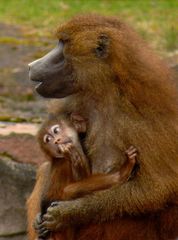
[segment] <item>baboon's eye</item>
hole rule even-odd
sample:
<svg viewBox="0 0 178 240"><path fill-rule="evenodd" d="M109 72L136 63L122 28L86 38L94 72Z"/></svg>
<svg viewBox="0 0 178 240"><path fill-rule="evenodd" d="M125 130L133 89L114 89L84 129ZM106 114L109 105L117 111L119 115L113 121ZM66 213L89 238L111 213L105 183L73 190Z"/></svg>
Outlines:
<svg viewBox="0 0 178 240"><path fill-rule="evenodd" d="M60 128L59 125L54 125L51 129L52 133L57 134L60 132Z"/></svg>
<svg viewBox="0 0 178 240"><path fill-rule="evenodd" d="M97 45L98 45L95 50L95 52L97 56L98 57L102 58L107 57L108 53L109 38L104 34L102 34L98 37L98 41Z"/></svg>
<svg viewBox="0 0 178 240"><path fill-rule="evenodd" d="M45 134L43 139L44 143L49 143L52 139L52 137L50 135L46 134Z"/></svg>

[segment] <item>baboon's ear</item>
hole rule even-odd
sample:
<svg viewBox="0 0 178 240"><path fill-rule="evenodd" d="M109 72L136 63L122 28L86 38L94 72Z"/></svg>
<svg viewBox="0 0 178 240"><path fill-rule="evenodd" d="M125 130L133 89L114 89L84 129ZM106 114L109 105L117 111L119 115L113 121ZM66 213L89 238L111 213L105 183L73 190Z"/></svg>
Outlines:
<svg viewBox="0 0 178 240"><path fill-rule="evenodd" d="M95 54L96 52L97 57L102 58L106 58L108 56L109 50L109 45L110 41L109 37L105 34L101 34L98 38L97 46L95 50Z"/></svg>

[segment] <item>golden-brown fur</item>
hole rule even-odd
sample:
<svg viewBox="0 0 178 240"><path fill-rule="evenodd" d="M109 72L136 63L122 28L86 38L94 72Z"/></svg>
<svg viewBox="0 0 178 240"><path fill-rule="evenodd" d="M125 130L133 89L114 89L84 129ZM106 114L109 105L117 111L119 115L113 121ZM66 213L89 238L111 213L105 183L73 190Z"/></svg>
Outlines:
<svg viewBox="0 0 178 240"><path fill-rule="evenodd" d="M88 130L85 145L92 163L92 173L113 171L124 162L124 149L133 144L139 149L140 170L134 180L117 187L96 193L90 196L72 201L72 208L68 207L71 203L65 202L58 207L49 210L49 214L55 215L58 221L65 222L64 213L72 224L80 223L86 224L92 221L97 223L119 217L111 225L112 230L114 225L117 232L113 230L112 237L102 232L97 239L134 239L143 239L138 237L140 230L144 237L144 232L153 232L149 237L145 234L145 239L168 239L158 224L164 222L164 217L171 211L173 221L169 217L170 236L174 230L178 237L178 221L177 205L178 181L178 150L176 125L178 120L177 93L173 80L173 76L168 67L158 58L152 52L142 39L127 25L114 18L91 15L77 17L60 27L57 32L58 38L66 42L64 53L71 63L74 69L79 92L65 99L65 104L66 111L77 111L88 119ZM107 53L104 57L99 59L94 53L102 34L107 38ZM79 239L88 239L85 232L90 231L90 238L92 233L87 226L85 231L79 232ZM125 215L140 215L141 222L135 217L121 217ZM119 228L126 232L124 237L119 237ZM45 224L51 229L55 229L56 225ZM129 231L129 225L133 231ZM147 213L148 218L143 215Z"/></svg>

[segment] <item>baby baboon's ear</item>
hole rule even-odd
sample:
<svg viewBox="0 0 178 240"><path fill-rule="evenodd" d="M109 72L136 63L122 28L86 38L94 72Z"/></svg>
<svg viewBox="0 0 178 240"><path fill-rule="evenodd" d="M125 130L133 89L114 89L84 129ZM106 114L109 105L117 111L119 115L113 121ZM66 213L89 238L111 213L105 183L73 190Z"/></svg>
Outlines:
<svg viewBox="0 0 178 240"><path fill-rule="evenodd" d="M71 121L75 128L78 133L85 133L86 131L86 119L81 116L80 114L76 113L71 113L70 117Z"/></svg>

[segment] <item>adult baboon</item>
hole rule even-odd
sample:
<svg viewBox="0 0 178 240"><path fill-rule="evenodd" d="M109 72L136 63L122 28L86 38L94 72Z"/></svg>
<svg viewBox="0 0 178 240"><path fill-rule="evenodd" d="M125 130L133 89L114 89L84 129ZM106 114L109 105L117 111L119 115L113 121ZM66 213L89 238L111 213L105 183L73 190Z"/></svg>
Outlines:
<svg viewBox="0 0 178 240"><path fill-rule="evenodd" d="M124 150L131 145L135 145L140 153L139 159L140 169L133 181L81 198L71 201L59 202L58 206L48 208L44 224L46 228L53 230L59 229L66 225L72 226L85 225L83 229L79 229L77 239L115 239L119 240L132 239L175 239L178 235L178 150L176 125L178 121L177 91L173 83L172 74L166 65L156 57L145 43L132 29L122 22L114 18L94 15L76 17L67 23L59 27L57 34L59 41L58 46L47 55L30 65L30 79L39 83L36 89L38 93L45 97L52 98L64 98L66 103L66 111L82 113L84 117L88 119L88 127L85 145L92 163L92 173L99 173L115 171L124 161ZM95 231L95 225L86 225L93 223L99 223L108 221L110 228L109 234L104 230L105 222L100 230Z"/></svg>

